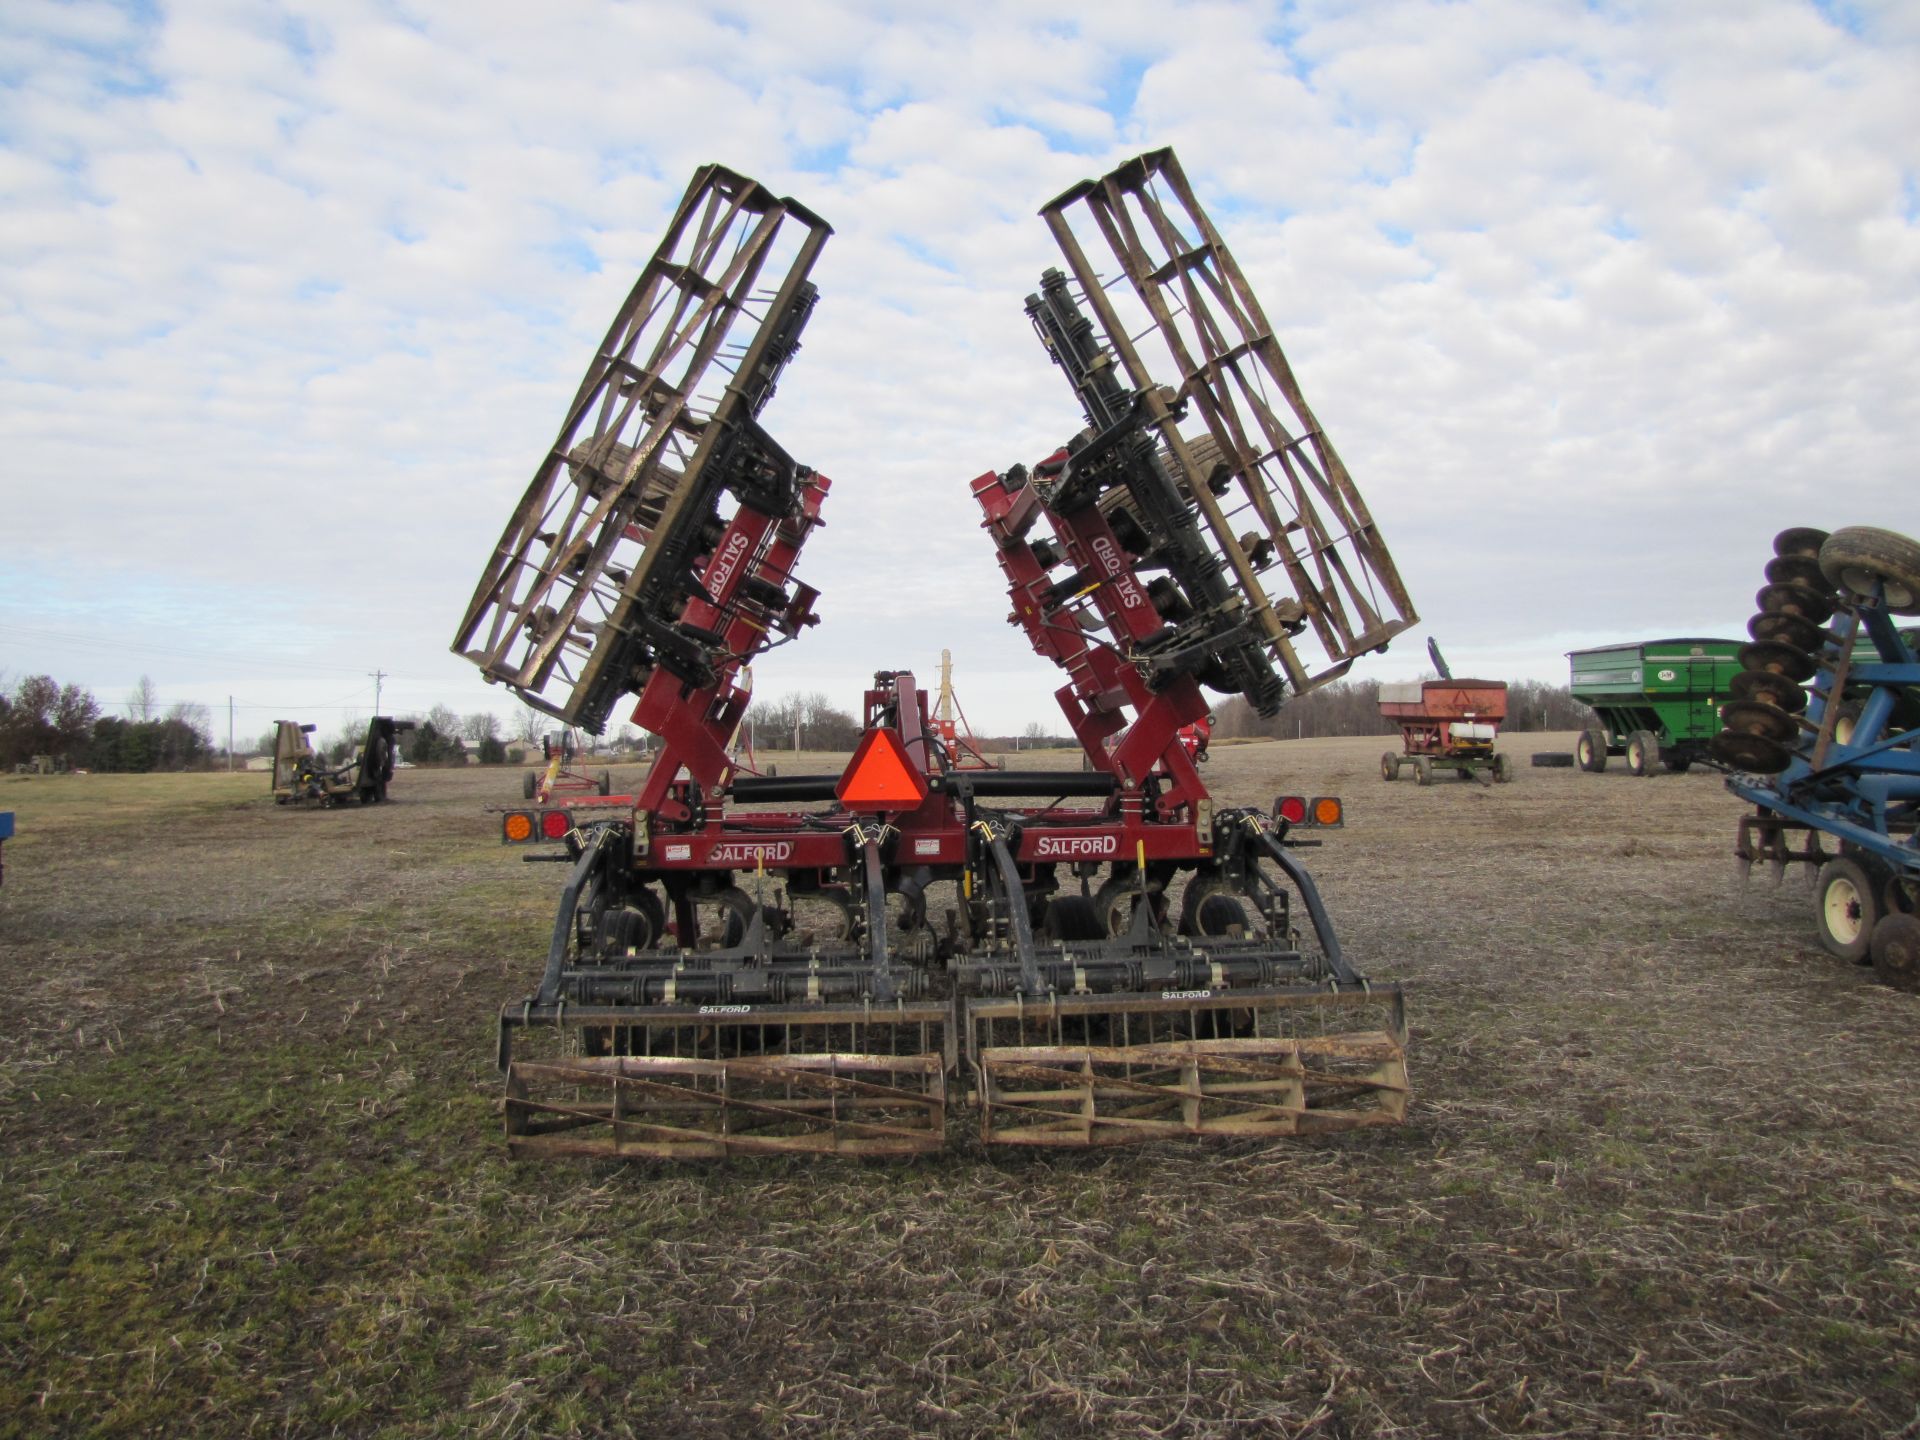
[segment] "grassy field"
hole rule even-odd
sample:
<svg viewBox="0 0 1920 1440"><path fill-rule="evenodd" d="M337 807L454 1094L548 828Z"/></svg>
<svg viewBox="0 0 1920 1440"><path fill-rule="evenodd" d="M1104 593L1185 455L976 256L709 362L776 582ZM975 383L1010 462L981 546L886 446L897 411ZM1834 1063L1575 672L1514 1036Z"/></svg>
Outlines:
<svg viewBox="0 0 1920 1440"><path fill-rule="evenodd" d="M274 808L262 776L0 778L0 808L18 812L0 904L8 1009L0 1066L0 1434L385 1435L1920 1436L1920 1002L1817 950L1802 882L1740 884L1729 856L1738 806L1710 773L1648 778L1528 768L1526 755L1572 738L1520 736L1515 784L1381 782L1378 739L1222 746L1207 774L1223 801L1266 804L1278 790L1344 794L1351 820L1312 858L1352 959L1409 986L1415 1102L1406 1127L1274 1145L991 1157L965 1138L940 1159L910 1163L760 1162L675 1169L514 1164L498 1136L491 1019L535 982L562 870L503 854L484 806L518 799L517 772L401 772L389 806L319 813Z"/></svg>

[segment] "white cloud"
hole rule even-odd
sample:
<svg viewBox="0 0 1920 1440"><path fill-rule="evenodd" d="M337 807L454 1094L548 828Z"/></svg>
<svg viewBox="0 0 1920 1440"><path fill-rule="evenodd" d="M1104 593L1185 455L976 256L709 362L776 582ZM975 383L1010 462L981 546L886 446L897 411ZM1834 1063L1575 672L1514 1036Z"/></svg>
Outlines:
<svg viewBox="0 0 1920 1440"><path fill-rule="evenodd" d="M760 691L829 687L850 707L873 668L957 658L971 715L989 729L1050 717L1055 676L1003 622L1006 601L966 481L1049 449L1080 423L1020 308L1054 251L1034 211L1065 186L1145 147L1172 143L1251 278L1316 410L1364 489L1427 623L1449 647L1553 677L1566 636L1740 629L1773 531L1793 523L1920 526L1911 500L1920 368L1920 29L1900 4L1844 6L1841 24L1790 0L1621 9L1502 0L1308 5L993 3L962 14L890 3L473 4L403 13L376 3L196 4L154 12L21 1L0 14L0 487L14 581L0 598L0 664L125 690L154 646L234 625L230 663L190 667L210 687L285 686L275 654L348 676L377 665L399 673L397 704L509 707L444 649L486 551L552 435L586 361L697 163L718 159L804 201L837 227L817 273L824 297L767 423L790 450L835 477L827 525L802 561L828 622L761 668ZM1396 647L1376 673L1421 669L1418 647Z"/></svg>

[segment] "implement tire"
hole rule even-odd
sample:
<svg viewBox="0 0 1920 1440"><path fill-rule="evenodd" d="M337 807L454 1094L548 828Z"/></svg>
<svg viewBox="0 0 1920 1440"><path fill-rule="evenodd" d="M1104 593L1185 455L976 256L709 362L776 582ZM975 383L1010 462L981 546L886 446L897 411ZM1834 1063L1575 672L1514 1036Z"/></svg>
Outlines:
<svg viewBox="0 0 1920 1440"><path fill-rule="evenodd" d="M1836 957L1857 964L1869 963L1872 935L1881 916L1881 897L1865 867L1853 859L1842 855L1826 862L1817 875L1813 903L1815 923L1823 948Z"/></svg>
<svg viewBox="0 0 1920 1440"><path fill-rule="evenodd" d="M1651 731L1637 730L1629 737L1626 749L1626 758L1630 773L1643 777L1653 775L1659 763L1659 745L1657 737Z"/></svg>
<svg viewBox="0 0 1920 1440"><path fill-rule="evenodd" d="M1865 526L1844 528L1833 533L1821 546L1818 559L1821 570L1835 585L1862 598L1871 597L1877 587L1884 586L1887 608L1892 614L1920 615L1920 543L1895 532Z"/></svg>
<svg viewBox="0 0 1920 1440"><path fill-rule="evenodd" d="M1396 780L1399 772L1399 758L1391 752L1382 754L1381 765L1382 779L1389 782Z"/></svg>
<svg viewBox="0 0 1920 1440"><path fill-rule="evenodd" d="M1607 741L1605 732L1599 729L1589 729L1582 732L1576 743L1575 758L1581 770L1597 774L1605 770L1607 761Z"/></svg>

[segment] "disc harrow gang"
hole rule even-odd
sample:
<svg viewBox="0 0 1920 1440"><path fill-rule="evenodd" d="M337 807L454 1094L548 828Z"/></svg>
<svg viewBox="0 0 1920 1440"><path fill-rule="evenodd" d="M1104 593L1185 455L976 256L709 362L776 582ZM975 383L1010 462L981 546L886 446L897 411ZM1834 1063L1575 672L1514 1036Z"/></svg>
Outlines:
<svg viewBox="0 0 1920 1440"><path fill-rule="evenodd" d="M1712 744L1717 758L1738 772L1728 778L1729 789L1755 806L1740 822L1734 850L1744 872L1761 862L1778 878L1794 863L1814 868L1814 918L1822 946L1839 958L1874 964L1878 979L1904 990L1920 985L1920 777L1920 630L1896 628L1893 617L1920 614L1920 544L1900 534L1855 526L1832 533L1799 527L1779 534L1750 629L1756 640L1739 652L1743 671L1721 716L1725 727Z"/></svg>
<svg viewBox="0 0 1920 1440"><path fill-rule="evenodd" d="M1029 641L1068 675L1056 697L1085 755L1084 772L989 767L906 669L876 673L860 743L841 774L760 776L741 771L733 746L756 654L811 625L816 593L793 577L830 485L779 447L758 419L814 305L806 275L830 231L803 208L717 166L700 171L578 393L567 422L487 566L453 648L537 707L597 733L622 693L638 697L631 718L662 743L631 800L574 808L550 791L501 817L503 842L561 844L570 867L537 989L499 1017L508 1143L518 1155L669 1159L782 1154L915 1155L949 1143L951 1093L972 1108L987 1145L1093 1147L1170 1137L1265 1139L1400 1122L1408 1104L1403 996L1348 963L1291 828L1339 824L1338 797L1276 804L1275 814L1218 806L1199 778L1210 691L1241 695L1265 714L1385 643L1415 619L1376 525L1303 399L1258 305L1167 150L1064 194L1042 212L1074 274L1050 271L1026 307L1038 335L1069 380L1087 428L1038 465L981 474L971 486ZM1089 217L1120 263L1178 388L1162 388L1074 230ZM714 364L730 371L717 395L695 394Z"/></svg>

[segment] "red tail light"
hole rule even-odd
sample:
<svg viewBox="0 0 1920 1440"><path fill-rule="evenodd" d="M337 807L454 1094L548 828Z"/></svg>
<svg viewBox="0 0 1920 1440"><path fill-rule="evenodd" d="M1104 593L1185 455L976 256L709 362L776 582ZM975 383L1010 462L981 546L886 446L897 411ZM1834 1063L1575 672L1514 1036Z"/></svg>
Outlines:
<svg viewBox="0 0 1920 1440"><path fill-rule="evenodd" d="M1306 823L1309 812L1306 798L1299 796L1282 796L1277 799L1274 806L1274 814L1276 819L1292 825L1300 825Z"/></svg>
<svg viewBox="0 0 1920 1440"><path fill-rule="evenodd" d="M570 813L562 810L551 810L542 813L540 821L541 832L544 838L551 840L563 839L573 828Z"/></svg>

